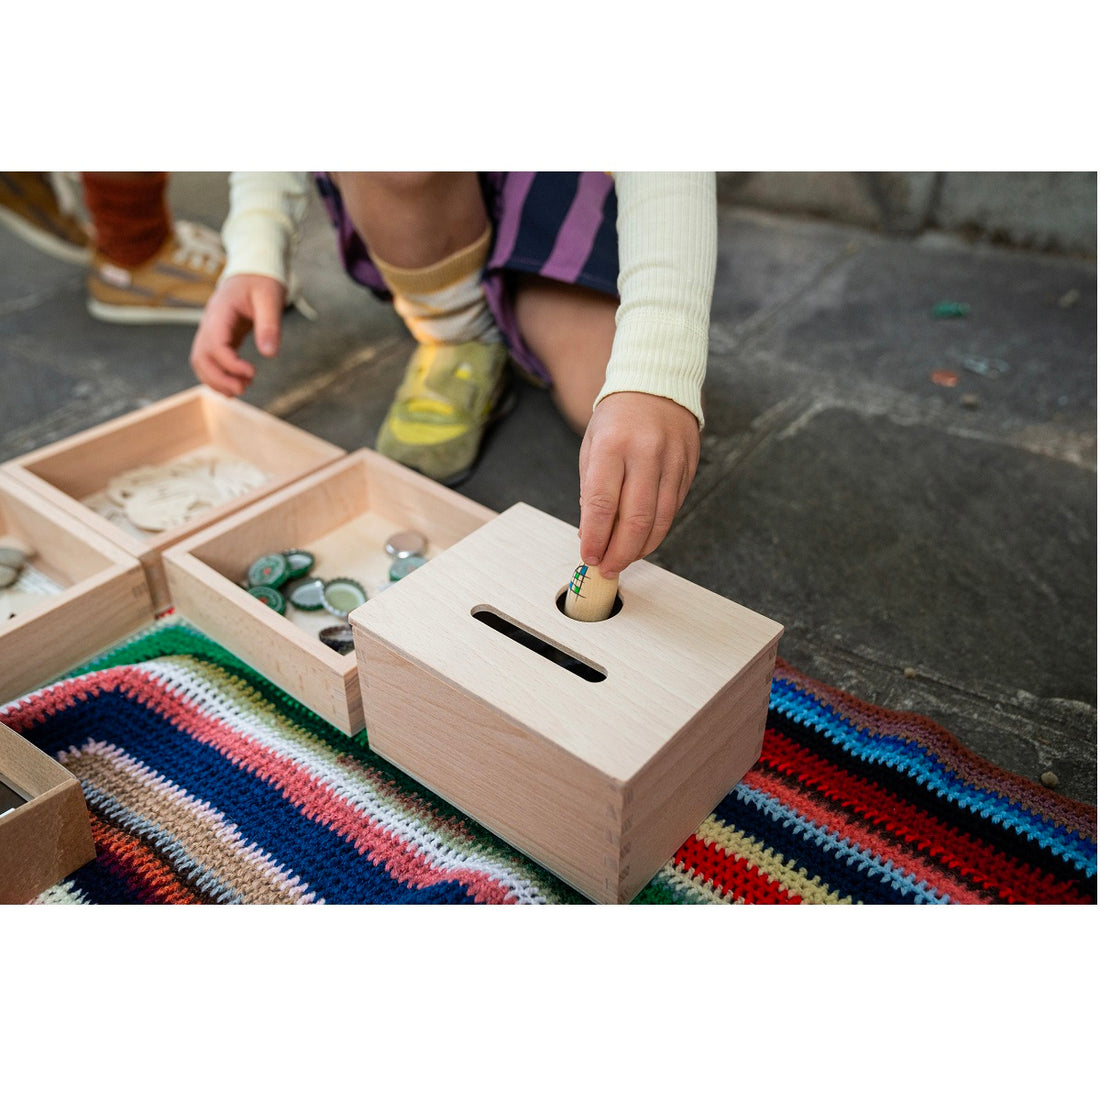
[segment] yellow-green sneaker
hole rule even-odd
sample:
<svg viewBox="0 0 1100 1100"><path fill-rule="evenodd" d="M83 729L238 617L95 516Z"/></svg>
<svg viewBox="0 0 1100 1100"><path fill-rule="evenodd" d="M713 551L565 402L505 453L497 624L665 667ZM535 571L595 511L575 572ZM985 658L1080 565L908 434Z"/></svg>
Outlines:
<svg viewBox="0 0 1100 1100"><path fill-rule="evenodd" d="M502 343L487 344L475 341L456 345L420 345L411 357L403 381L379 431L375 450L444 484L454 485L468 474L474 465L486 427L502 410L506 378L507 351Z"/></svg>

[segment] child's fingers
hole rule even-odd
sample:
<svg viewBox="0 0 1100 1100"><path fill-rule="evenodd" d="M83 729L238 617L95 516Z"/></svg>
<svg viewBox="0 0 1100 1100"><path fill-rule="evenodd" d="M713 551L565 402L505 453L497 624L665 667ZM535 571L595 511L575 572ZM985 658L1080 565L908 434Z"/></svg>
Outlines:
<svg viewBox="0 0 1100 1100"><path fill-rule="evenodd" d="M215 351L197 355L192 360L192 366L199 380L226 396L240 396L254 379L255 371L251 364L239 357L230 348L222 348Z"/></svg>
<svg viewBox="0 0 1100 1100"><path fill-rule="evenodd" d="M613 577L657 545L671 524L674 514L675 489L667 485L664 467L658 455L648 449L637 453L610 452L591 461L582 491L582 559L587 561L584 550L597 551L596 540L606 537L602 551L596 562L604 576ZM591 520L590 527L585 527L586 517ZM586 536L591 536L592 543L586 542Z"/></svg>
<svg viewBox="0 0 1100 1100"><path fill-rule="evenodd" d="M582 472L581 485L580 552L582 561L592 565L600 563L606 551L616 521L625 470L622 460L617 454L600 453L587 462Z"/></svg>
<svg viewBox="0 0 1100 1100"><path fill-rule="evenodd" d="M603 576L614 577L634 561L645 557L657 549L668 533L685 499L692 480L693 469L677 457L662 459L647 450L624 461L605 458L592 460L587 468L582 499L581 558L589 564L598 564Z"/></svg>
<svg viewBox="0 0 1100 1100"><path fill-rule="evenodd" d="M670 530L683 499L680 489L681 479L675 476L663 476L656 497L651 530L637 558L645 558L659 547Z"/></svg>
<svg viewBox="0 0 1100 1100"><path fill-rule="evenodd" d="M256 346L260 353L266 357L272 357L278 353L281 334L281 322L284 303L284 292L282 286L272 280L264 280L253 292L251 300L253 316L253 327Z"/></svg>
<svg viewBox="0 0 1100 1100"><path fill-rule="evenodd" d="M654 521L658 508L658 491L659 471L650 470L647 464L631 466L624 481L618 507L618 512L605 553L599 563L600 573L606 577L614 577L631 563L644 555L654 533Z"/></svg>
<svg viewBox="0 0 1100 1100"><path fill-rule="evenodd" d="M193 370L201 381L227 396L240 396L255 377L255 367L238 355L237 351L248 332L263 325L263 343L257 331L257 343L262 354L272 355L278 347L283 289L275 280L235 277L220 285L206 306L192 345L191 360Z"/></svg>
<svg viewBox="0 0 1100 1100"><path fill-rule="evenodd" d="M255 374L254 367L236 353L236 342L232 336L230 324L204 318L193 342L191 354L191 365L199 380L227 396L240 396L253 379Z"/></svg>

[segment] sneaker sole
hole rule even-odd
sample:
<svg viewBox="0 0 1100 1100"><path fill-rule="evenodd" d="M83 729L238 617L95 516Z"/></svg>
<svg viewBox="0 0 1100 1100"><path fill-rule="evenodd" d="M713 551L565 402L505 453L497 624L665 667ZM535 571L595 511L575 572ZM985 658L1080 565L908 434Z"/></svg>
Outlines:
<svg viewBox="0 0 1100 1100"><path fill-rule="evenodd" d="M97 319L108 322L126 324L196 324L201 320L204 310L200 307L166 307L120 306L103 303L93 298L87 298L87 307L90 314Z"/></svg>
<svg viewBox="0 0 1100 1100"><path fill-rule="evenodd" d="M90 261L92 253L91 248L66 243L55 236L30 224L25 220L6 208L0 206L0 221L12 230L14 234L38 250L55 258L74 265L84 266Z"/></svg>

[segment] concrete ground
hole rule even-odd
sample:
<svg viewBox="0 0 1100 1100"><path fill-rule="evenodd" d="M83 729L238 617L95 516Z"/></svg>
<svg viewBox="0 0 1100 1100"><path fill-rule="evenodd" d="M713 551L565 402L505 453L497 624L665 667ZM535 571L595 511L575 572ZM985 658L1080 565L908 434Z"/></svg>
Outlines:
<svg viewBox="0 0 1100 1100"><path fill-rule="evenodd" d="M706 402L708 424L699 474L678 522L653 559L655 563L785 624L780 656L807 673L881 706L929 715L977 754L1033 780L1052 771L1063 794L1096 803L1096 263L996 248L933 232L901 240L863 229L722 205ZM101 324L86 314L81 270L45 257L0 228L0 462L191 385L189 328L132 327ZM412 345L397 317L347 280L336 263L330 230L314 204L297 265L317 320L289 313L278 359L264 365L246 400L349 450L371 443ZM577 521L577 440L557 418L547 393L522 387L517 409L495 432L481 463L460 492L499 511L520 499L573 524ZM219 225L226 211L226 182L221 174L181 174L172 181L175 214ZM936 320L931 307L945 299L970 305L967 317Z"/></svg>

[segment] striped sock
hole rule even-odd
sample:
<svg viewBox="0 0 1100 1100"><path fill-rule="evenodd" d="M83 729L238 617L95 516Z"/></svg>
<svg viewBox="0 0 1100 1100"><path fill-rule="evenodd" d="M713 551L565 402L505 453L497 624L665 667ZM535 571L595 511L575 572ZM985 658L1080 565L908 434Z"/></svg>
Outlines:
<svg viewBox="0 0 1100 1100"><path fill-rule="evenodd" d="M475 340L485 343L499 343L503 340L490 311L481 284L481 274L489 254L492 235L490 226L478 240L428 267L412 269L398 268L372 255L371 259L394 297L395 308L416 340L427 345L457 344Z"/></svg>

